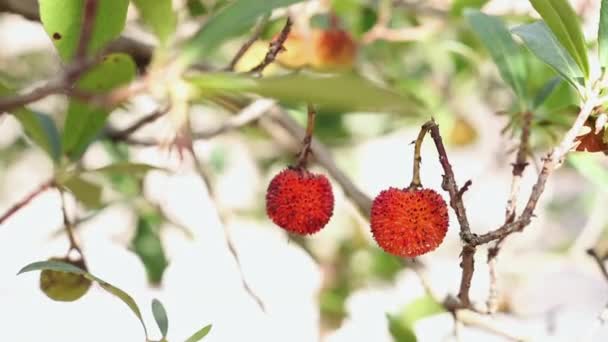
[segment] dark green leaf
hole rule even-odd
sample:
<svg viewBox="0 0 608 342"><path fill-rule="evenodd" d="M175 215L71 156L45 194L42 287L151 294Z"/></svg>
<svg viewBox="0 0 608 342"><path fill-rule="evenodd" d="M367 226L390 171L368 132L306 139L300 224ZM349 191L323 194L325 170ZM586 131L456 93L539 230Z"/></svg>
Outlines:
<svg viewBox="0 0 608 342"><path fill-rule="evenodd" d="M195 17L203 15L207 13L208 11L204 3L200 0L187 0L187 6L190 16Z"/></svg>
<svg viewBox="0 0 608 342"><path fill-rule="evenodd" d="M197 342L201 340L211 331L212 325L208 325L198 331L185 341L186 342Z"/></svg>
<svg viewBox="0 0 608 342"><path fill-rule="evenodd" d="M94 183L88 181L84 179L79 176L75 175L64 181L62 185L68 189L75 196L77 200L83 204L88 208L94 209L98 208L102 206L101 198L102 192L102 188L98 185Z"/></svg>
<svg viewBox="0 0 608 342"><path fill-rule="evenodd" d="M17 274L19 275L23 273L34 271L50 270L54 271L58 271L72 273L83 275L87 275L88 273L80 268L72 264L66 262L58 261L50 260L52 261L47 261L35 262L28 265L22 268Z"/></svg>
<svg viewBox="0 0 608 342"><path fill-rule="evenodd" d="M211 95L224 92L248 92L290 103L300 104L310 102L326 110L351 111L394 112L415 115L420 114L421 104L412 96L404 96L375 84L368 80L355 75L342 74L336 75L323 75L299 73L284 76L261 78L256 78L226 74L206 74L190 78L191 83L200 89L202 96Z"/></svg>
<svg viewBox="0 0 608 342"><path fill-rule="evenodd" d="M276 8L288 6L303 0L266 0L262 1L240 0L236 0L228 5L207 21L199 32L184 46L181 58L181 64L186 66L202 58L207 56L217 48L222 42L239 34L252 27L258 18L270 12Z"/></svg>
<svg viewBox="0 0 608 342"><path fill-rule="evenodd" d="M64 152L73 159L78 159L87 147L105 125L108 116L110 112L108 109L88 104L76 99L70 101L67 116L63 132L63 140L62 140ZM107 92L119 86L129 83L136 76L136 65L130 56L126 54L118 53L106 56L102 62L87 73L77 82L77 87L81 90L93 93L102 93Z"/></svg>
<svg viewBox="0 0 608 342"><path fill-rule="evenodd" d="M168 264L160 238L160 229L162 222L162 218L156 213L149 213L141 216L138 221L136 232L131 243L134 251L142 261L145 266L148 276L149 281L154 284L160 284L163 274Z"/></svg>
<svg viewBox="0 0 608 342"><path fill-rule="evenodd" d="M158 327L161 332L163 338L166 338L168 331L168 319L166 311L164 307L161 302L157 299L153 299L152 304L152 311L156 322Z"/></svg>
<svg viewBox="0 0 608 342"><path fill-rule="evenodd" d="M578 80L583 74L580 68L564 48L560 44L544 22L540 21L534 23L520 26L515 28L512 32L521 37L526 45L534 55L554 69L559 74L563 77L576 89L578 89Z"/></svg>
<svg viewBox="0 0 608 342"><path fill-rule="evenodd" d="M561 44L574 60L582 71L585 78L589 77L589 65L585 40L578 19L577 15L567 0L530 0L533 6L541 16Z"/></svg>
<svg viewBox="0 0 608 342"><path fill-rule="evenodd" d="M511 34L500 18L486 15L476 10L468 10L464 13L467 19L492 57L497 66L504 81L511 86L515 93L523 104L527 104L527 92L525 83L526 77L526 66L520 49L513 39Z"/></svg>
<svg viewBox="0 0 608 342"><path fill-rule="evenodd" d="M72 60L77 50L82 26L83 11L85 0L39 0L40 12L40 16L45 30L57 48L60 56L67 61ZM100 51L109 42L118 37L123 30L125 25L129 0L106 0L104 1L97 1L98 5L92 33L88 48L88 53L93 54Z"/></svg>
<svg viewBox="0 0 608 342"><path fill-rule="evenodd" d="M479 9L489 2L489 0L454 0L452 3L451 14L455 16L459 16L462 15L465 10L465 9L469 8L474 9Z"/></svg>
<svg viewBox="0 0 608 342"><path fill-rule="evenodd" d="M58 130L52 118L47 115L31 111L24 107L21 107L14 110L13 111L14 116L20 123L24 131L29 138L46 152L55 162L59 162L61 151L61 143ZM0 81L0 95L5 96L9 96L15 93L15 91Z"/></svg>
<svg viewBox="0 0 608 342"><path fill-rule="evenodd" d="M534 99L532 109L536 109L542 105L550 96L559 84L563 82L562 78L556 77L548 81L541 89L537 95Z"/></svg>
<svg viewBox="0 0 608 342"><path fill-rule="evenodd" d="M600 14L600 19L598 37L599 51L600 65L605 68L608 68L608 0L602 0Z"/></svg>
<svg viewBox="0 0 608 342"><path fill-rule="evenodd" d="M136 7L137 7L144 22L151 27L153 31L158 38L161 44L165 44L175 31L177 22L176 12L172 9L172 0L133 0Z"/></svg>

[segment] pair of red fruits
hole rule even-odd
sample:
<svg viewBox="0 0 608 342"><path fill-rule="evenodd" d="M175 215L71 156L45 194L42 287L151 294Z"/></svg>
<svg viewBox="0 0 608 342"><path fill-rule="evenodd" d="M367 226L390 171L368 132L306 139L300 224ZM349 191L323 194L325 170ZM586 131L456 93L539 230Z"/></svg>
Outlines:
<svg viewBox="0 0 608 342"><path fill-rule="evenodd" d="M401 189L391 187L381 192L373 201L370 218L371 231L376 242L385 252L402 257L414 257L434 250L441 244L447 232L449 220L446 202L435 190L411 188ZM333 213L334 205L334 198L330 182L326 176L309 172L306 168L289 167L278 174L272 179L268 187L266 197L266 211L271 220L280 227L292 233L306 235L318 232L328 223Z"/></svg>

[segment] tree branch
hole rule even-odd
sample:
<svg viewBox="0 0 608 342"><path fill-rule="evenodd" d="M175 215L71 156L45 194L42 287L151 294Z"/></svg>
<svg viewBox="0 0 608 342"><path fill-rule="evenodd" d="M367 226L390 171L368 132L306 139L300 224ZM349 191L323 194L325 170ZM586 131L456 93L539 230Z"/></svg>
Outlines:
<svg viewBox="0 0 608 342"><path fill-rule="evenodd" d="M54 180L50 180L45 182L33 191L27 195L21 200L9 208L0 218L0 225L2 224L13 215L21 209L27 205L36 197L54 185Z"/></svg>
<svg viewBox="0 0 608 342"><path fill-rule="evenodd" d="M284 44L288 37L293 23L290 17L287 17L286 22L283 28L278 36L270 43L268 52L262 62L256 66L252 70L251 68L251 73L257 74L261 74L264 70L264 69L275 61L279 53L281 53L284 49Z"/></svg>

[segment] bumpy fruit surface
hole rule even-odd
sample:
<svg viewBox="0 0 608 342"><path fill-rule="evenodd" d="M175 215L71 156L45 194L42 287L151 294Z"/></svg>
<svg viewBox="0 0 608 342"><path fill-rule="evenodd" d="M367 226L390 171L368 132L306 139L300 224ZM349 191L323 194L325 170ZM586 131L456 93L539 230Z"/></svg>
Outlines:
<svg viewBox="0 0 608 342"><path fill-rule="evenodd" d="M333 214L334 198L330 183L324 175L315 174L303 169L288 168L276 175L271 181L267 189L266 202L267 214L275 224L290 232L303 235L316 233L326 225Z"/></svg>
<svg viewBox="0 0 608 342"><path fill-rule="evenodd" d="M348 69L352 68L355 62L357 50L357 45L349 33L340 29L335 28L327 30L314 30L312 37L313 45L312 50L313 54L311 63L314 68L319 69Z"/></svg>
<svg viewBox="0 0 608 342"><path fill-rule="evenodd" d="M51 299L57 301L71 302L79 299L88 291L92 283L90 280L81 275L77 274L51 270L43 270L40 275L40 289ZM82 269L86 269L83 261L71 261L67 259L55 258L51 258L50 261L60 261L70 263Z"/></svg>
<svg viewBox="0 0 608 342"><path fill-rule="evenodd" d="M432 251L440 245L446 234L449 222L448 217L447 205L441 196L435 191L428 189L415 190L390 188L381 192L375 199L372 206L370 223L373 236L380 247L391 254L403 257L414 257Z"/></svg>

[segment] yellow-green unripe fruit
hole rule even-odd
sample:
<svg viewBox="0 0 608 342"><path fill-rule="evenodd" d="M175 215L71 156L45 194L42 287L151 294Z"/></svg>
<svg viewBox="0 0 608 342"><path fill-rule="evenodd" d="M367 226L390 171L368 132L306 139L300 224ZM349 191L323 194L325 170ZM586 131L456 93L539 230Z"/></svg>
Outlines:
<svg viewBox="0 0 608 342"><path fill-rule="evenodd" d="M43 270L40 275L40 290L51 299L57 301L69 302L77 300L83 296L89 289L92 283L91 281L82 275L77 274L51 270ZM72 261L66 258L51 258L50 261L57 261L66 262L85 270L86 270L86 266L82 260Z"/></svg>

